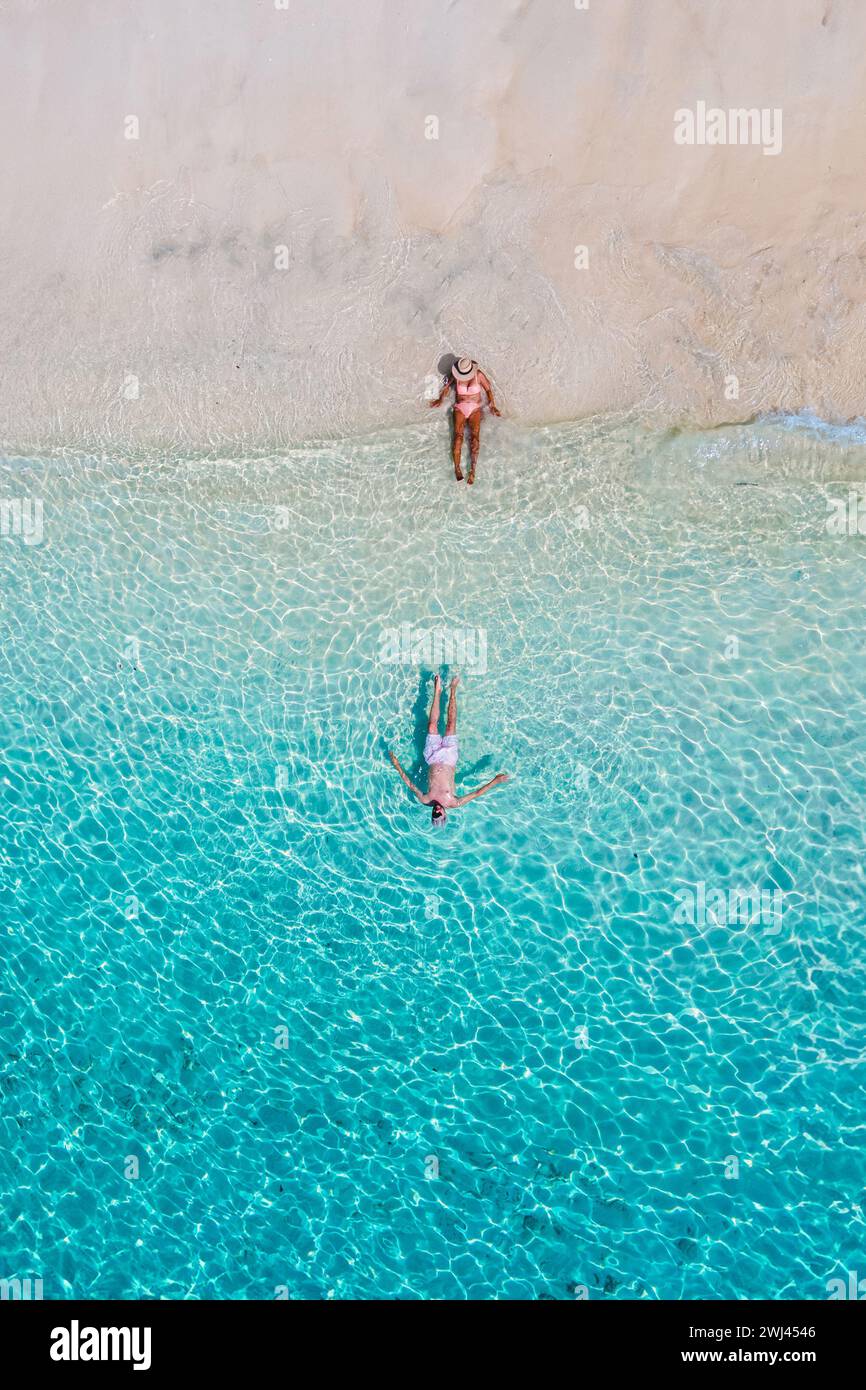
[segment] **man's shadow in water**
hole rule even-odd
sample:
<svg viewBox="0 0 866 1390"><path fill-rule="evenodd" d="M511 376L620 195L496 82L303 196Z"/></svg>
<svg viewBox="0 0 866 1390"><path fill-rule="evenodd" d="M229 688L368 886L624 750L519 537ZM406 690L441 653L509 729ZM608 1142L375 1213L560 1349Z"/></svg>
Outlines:
<svg viewBox="0 0 866 1390"><path fill-rule="evenodd" d="M423 753L428 730L429 710L432 699L432 683L435 672L422 669L420 673L418 689L412 710L415 757L412 767L408 770L411 780L423 788L423 778L425 766ZM487 754L470 766L460 768L460 783L473 781L493 764L493 754ZM444 732L447 715L448 687L451 677L450 666L444 665L440 672L443 686L440 705L440 733ZM383 736L379 742L384 755L388 755L388 745ZM461 685L458 689L458 737L460 733L460 715L459 702Z"/></svg>

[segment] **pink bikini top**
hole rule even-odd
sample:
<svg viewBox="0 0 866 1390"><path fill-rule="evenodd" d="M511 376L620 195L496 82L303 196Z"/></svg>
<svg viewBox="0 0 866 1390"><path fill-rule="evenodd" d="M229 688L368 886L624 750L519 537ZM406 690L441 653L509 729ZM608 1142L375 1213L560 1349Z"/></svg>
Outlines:
<svg viewBox="0 0 866 1390"><path fill-rule="evenodd" d="M481 386L476 373L470 380L456 380L456 388L458 397L464 397L470 395L481 396Z"/></svg>

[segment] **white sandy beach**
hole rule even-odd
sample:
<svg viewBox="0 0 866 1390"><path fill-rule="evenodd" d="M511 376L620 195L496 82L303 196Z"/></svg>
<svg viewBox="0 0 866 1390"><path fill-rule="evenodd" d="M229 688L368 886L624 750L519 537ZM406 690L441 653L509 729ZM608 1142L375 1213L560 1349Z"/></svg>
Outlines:
<svg viewBox="0 0 866 1390"><path fill-rule="evenodd" d="M858 0L590 0L586 11L564 0L322 0L143 0L4 0L0 10L5 80L2 86L2 311L6 348L0 391L0 438L9 445L269 444L418 420L427 378L447 349L472 353L491 371L508 414L527 423L624 410L655 423L740 421L762 410L810 407L833 419L862 413L861 346L865 331L862 185L866 7ZM759 144L677 144L674 113L699 107L780 112L781 148L774 154Z"/></svg>

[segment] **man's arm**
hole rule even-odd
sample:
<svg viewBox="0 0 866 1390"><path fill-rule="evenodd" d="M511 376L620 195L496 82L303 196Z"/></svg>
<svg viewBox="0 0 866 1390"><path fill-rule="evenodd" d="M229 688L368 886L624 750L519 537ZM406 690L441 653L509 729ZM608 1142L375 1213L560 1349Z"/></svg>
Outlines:
<svg viewBox="0 0 866 1390"><path fill-rule="evenodd" d="M395 754L389 750L389 757L391 762L403 781L407 786L415 795L419 801L424 801L424 795L416 785L411 780L401 765Z"/></svg>
<svg viewBox="0 0 866 1390"><path fill-rule="evenodd" d="M478 370L478 378L487 395L489 411L496 416L502 415L495 403L491 383L484 373Z"/></svg>
<svg viewBox="0 0 866 1390"><path fill-rule="evenodd" d="M496 785L503 783L509 780L509 775L505 773L499 773L487 783L477 788L470 793L460 797L457 800L457 805L461 806L472 800L484 794Z"/></svg>
<svg viewBox="0 0 866 1390"><path fill-rule="evenodd" d="M430 408L439 407L451 388L451 381L447 379L438 397L429 401Z"/></svg>

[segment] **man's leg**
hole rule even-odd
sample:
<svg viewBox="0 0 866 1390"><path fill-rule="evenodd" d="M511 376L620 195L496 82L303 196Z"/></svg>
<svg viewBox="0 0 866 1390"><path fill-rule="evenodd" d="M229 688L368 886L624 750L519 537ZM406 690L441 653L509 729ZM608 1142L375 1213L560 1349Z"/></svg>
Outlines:
<svg viewBox="0 0 866 1390"><path fill-rule="evenodd" d="M428 719L428 733L437 735L440 715L441 678L436 674L434 681L434 691Z"/></svg>
<svg viewBox="0 0 866 1390"><path fill-rule="evenodd" d="M479 409L469 418L470 436L470 468L467 479L468 484L474 483L477 462L480 445L480 425L483 412Z"/></svg>
<svg viewBox="0 0 866 1390"><path fill-rule="evenodd" d="M461 459L464 430L466 421L462 412L454 409L454 433L452 454L456 481L461 481L463 477L461 466Z"/></svg>
<svg viewBox="0 0 866 1390"><path fill-rule="evenodd" d="M459 683L459 677L454 677L450 683L449 699L447 711L446 736L455 734L457 726L457 687Z"/></svg>

